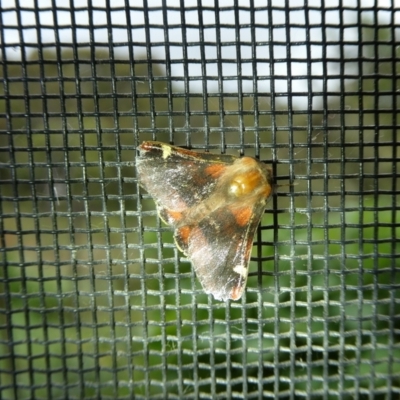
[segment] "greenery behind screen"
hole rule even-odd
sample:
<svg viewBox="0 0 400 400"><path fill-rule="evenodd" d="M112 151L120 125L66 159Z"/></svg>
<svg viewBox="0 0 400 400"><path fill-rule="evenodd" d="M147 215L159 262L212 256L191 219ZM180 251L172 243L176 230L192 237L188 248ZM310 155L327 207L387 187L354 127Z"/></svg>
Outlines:
<svg viewBox="0 0 400 400"><path fill-rule="evenodd" d="M96 74L91 73L90 52L79 51L79 59L87 61L74 65L72 53L64 52L58 66L55 53L45 52L42 65L34 56L26 64L25 80L22 65L6 64L11 102L4 101L5 87L1 87L0 112L11 117L0 119L1 206L3 237L0 276L0 325L8 328L0 331L0 383L20 382L19 394L45 396L50 384L52 396L62 396L68 383L70 396L119 395L153 396L165 392L175 394L228 390L221 382L213 388L213 379L242 378L246 369L248 393L257 389L257 379L264 378L264 390L273 392L278 366L281 390L320 390L324 387L323 376L330 376L329 389L338 390L338 373L361 377L358 384L368 389L374 372L374 387L385 386L389 357L400 359L398 346L394 355L383 332L393 329L388 315L399 315L388 298L399 253L399 227L392 227L398 201L385 190L393 186L393 128L376 131L375 126L393 126L390 92L398 71L391 71L391 61L379 63L381 77L376 94L376 78L351 81L344 88L345 101L332 95L326 111L311 116L294 110L289 120L287 108L278 105L272 116L269 97L259 98L258 140L254 130L254 96L244 97L242 110L238 112L238 100L227 95L220 110L220 98L210 96L206 116L202 96L173 98L173 116L168 115L167 84L161 67L151 66L154 80L150 91L147 63L134 62L134 83L130 61L111 65L106 54L96 53ZM202 292L189 263L174 247L171 231L156 217L154 202L147 197L138 200L134 166L136 144L150 138L185 146L189 137L192 146L200 151L206 140L218 154L222 137L233 155L246 144L245 154L254 156L254 144L263 144L259 157L273 164L279 184L289 183L289 177L296 177L295 185L279 188L276 198L270 203L256 238L252 260L247 291L242 302L227 304L213 301ZM190 127L171 133L170 126L181 128L188 125L184 113L189 103ZM211 128L207 139L203 128L206 117ZM242 380L229 390L244 392ZM354 349L364 347L361 364ZM354 388L354 381L346 380L343 389ZM226 132L217 129L223 116ZM316 370L328 358L327 370ZM373 71L375 65L365 62L365 70ZM242 121L245 130L241 137L237 128ZM199 390L192 385L193 380L203 383ZM75 88L78 68L80 94ZM304 378L311 370L314 380ZM375 113L377 95L380 113ZM163 130L153 135L151 127ZM8 371L20 372L15 378ZM383 52L391 53L390 45Z"/></svg>

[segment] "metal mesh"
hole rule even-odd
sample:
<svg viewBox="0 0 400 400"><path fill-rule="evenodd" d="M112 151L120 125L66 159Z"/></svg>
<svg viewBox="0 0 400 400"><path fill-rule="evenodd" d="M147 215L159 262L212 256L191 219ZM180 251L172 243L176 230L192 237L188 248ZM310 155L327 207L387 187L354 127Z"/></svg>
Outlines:
<svg viewBox="0 0 400 400"><path fill-rule="evenodd" d="M395 399L400 396L399 133L399 11L391 1L336 5L301 2L290 5L279 2L169 2L92 2L65 6L58 2L30 5L18 0L0 3L1 84L0 89L0 399L255 398ZM239 302L219 302L204 294L189 262L174 246L171 230L158 219L153 201L137 184L134 165L136 147L144 140L157 140L200 150L258 157L271 165L278 184L282 184L271 201L255 237L246 293Z"/></svg>

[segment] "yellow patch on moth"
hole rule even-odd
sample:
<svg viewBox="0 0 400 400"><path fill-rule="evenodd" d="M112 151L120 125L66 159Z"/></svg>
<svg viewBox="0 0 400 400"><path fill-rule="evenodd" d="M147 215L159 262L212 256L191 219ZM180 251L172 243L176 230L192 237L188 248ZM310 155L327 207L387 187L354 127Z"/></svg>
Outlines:
<svg viewBox="0 0 400 400"><path fill-rule="evenodd" d="M170 146L168 146L163 144L161 145L162 149L162 158L165 159L166 159L171 155L172 151L172 147Z"/></svg>

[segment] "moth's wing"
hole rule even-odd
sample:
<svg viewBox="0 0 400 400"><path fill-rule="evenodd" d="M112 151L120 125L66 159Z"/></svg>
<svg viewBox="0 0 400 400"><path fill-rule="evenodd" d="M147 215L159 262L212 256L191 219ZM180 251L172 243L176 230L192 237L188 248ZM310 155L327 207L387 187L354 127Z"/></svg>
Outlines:
<svg viewBox="0 0 400 400"><path fill-rule="evenodd" d="M235 204L215 210L200 221L195 225L178 227L175 232L175 239L178 246L192 261L197 276L200 281L205 292L211 294L217 299L225 301L229 299L236 300L240 299L245 288L248 273L249 261L255 232L265 209L265 199L261 199L252 205L245 205Z"/></svg>
<svg viewBox="0 0 400 400"><path fill-rule="evenodd" d="M174 224L180 217L182 212L201 202L208 197L215 187L219 178L223 173L238 157L227 155L215 155L207 153L199 153L157 142L144 142L139 148L139 154L136 161L139 183L155 200L161 216L167 223Z"/></svg>

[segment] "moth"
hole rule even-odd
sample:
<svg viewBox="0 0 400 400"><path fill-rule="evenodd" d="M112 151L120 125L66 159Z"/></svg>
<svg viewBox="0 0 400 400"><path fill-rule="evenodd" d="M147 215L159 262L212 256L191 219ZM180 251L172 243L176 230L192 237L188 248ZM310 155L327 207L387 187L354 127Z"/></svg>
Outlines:
<svg viewBox="0 0 400 400"><path fill-rule="evenodd" d="M273 192L274 187L271 169L263 163L251 157L237 157L230 155L218 155L196 152L155 141L145 141L138 147L139 153L136 159L136 164L139 184L154 198L161 219L174 228L174 237L177 247L191 260L197 276L205 292L211 294L218 300L237 300L241 298L246 285L250 257L255 232L265 209L267 201Z"/></svg>

